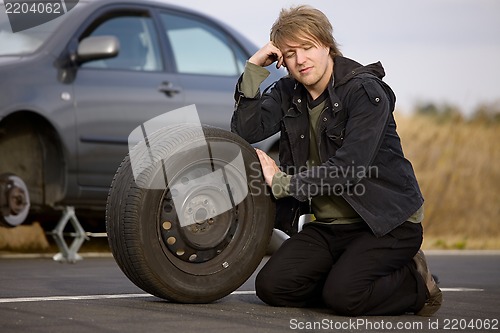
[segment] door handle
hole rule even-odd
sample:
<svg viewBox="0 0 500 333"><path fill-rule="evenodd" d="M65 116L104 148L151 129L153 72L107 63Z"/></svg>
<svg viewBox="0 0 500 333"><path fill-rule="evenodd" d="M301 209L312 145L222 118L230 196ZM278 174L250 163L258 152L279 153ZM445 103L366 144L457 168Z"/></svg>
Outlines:
<svg viewBox="0 0 500 333"><path fill-rule="evenodd" d="M173 85L173 83L167 81L162 83L161 83L159 87L158 88L159 91L165 93L168 97L172 97L173 95L178 94L182 92L182 89L179 87Z"/></svg>

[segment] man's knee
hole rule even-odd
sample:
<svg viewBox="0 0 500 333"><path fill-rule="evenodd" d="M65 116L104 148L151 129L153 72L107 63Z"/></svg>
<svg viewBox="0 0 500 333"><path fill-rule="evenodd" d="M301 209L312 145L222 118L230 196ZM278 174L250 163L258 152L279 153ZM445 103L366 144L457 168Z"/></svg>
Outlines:
<svg viewBox="0 0 500 333"><path fill-rule="evenodd" d="M259 298L266 303L273 306L288 307L301 307L308 306L312 301L316 300L315 293L315 284L310 284L310 285L298 282L296 278L288 275L283 275L277 274L271 270L267 270L265 266L257 275L255 283L256 293Z"/></svg>
<svg viewBox="0 0 500 333"><path fill-rule="evenodd" d="M337 314L345 316L358 316L363 315L364 307L363 302L350 291L348 286L339 285L337 286L329 287L325 287L322 294L323 302Z"/></svg>
<svg viewBox="0 0 500 333"><path fill-rule="evenodd" d="M282 306L280 303L277 291L277 280L268 274L262 269L257 275L255 281L256 295L264 302L270 305L275 306Z"/></svg>

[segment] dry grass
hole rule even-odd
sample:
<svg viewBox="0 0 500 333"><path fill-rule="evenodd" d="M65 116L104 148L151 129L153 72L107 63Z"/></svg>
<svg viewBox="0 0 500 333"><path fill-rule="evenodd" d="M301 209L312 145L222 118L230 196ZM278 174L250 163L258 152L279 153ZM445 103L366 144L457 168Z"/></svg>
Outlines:
<svg viewBox="0 0 500 333"><path fill-rule="evenodd" d="M425 199L425 237L424 248L431 248L500 249L500 122L466 122L459 118L453 118L439 121L436 117L418 115L406 116L397 114L398 129L406 156L412 162Z"/></svg>
<svg viewBox="0 0 500 333"><path fill-rule="evenodd" d="M35 223L28 225L22 225L12 228L0 227L0 251L29 252L41 252L47 250L49 247L49 243L42 228L39 223Z"/></svg>

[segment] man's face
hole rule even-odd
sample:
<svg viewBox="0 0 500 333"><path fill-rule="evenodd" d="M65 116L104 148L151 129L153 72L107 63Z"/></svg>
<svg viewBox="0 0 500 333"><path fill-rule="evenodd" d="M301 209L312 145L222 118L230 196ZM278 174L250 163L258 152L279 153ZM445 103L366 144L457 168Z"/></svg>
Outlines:
<svg viewBox="0 0 500 333"><path fill-rule="evenodd" d="M285 64L289 72L295 79L301 83L309 90L321 89L321 93L326 87L330 79L333 69L333 61L329 53L330 48L307 40L302 42L294 42L288 41L282 50Z"/></svg>

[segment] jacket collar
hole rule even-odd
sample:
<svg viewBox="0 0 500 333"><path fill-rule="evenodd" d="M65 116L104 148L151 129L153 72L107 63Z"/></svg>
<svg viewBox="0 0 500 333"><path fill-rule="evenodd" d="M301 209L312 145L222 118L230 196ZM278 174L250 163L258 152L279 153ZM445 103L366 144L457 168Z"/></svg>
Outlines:
<svg viewBox="0 0 500 333"><path fill-rule="evenodd" d="M385 72L381 63L379 62L374 63L364 66L352 59L341 56L336 56L334 59L334 63L333 80L330 80L328 87L333 113L337 113L342 107L341 103L337 95L335 94L334 89L343 85L353 78L358 74L367 73L371 74L381 79L385 76ZM292 102L295 107L288 110L287 115L292 116L297 116L302 113L307 111L307 97L308 91L302 84L295 80L294 81L293 98Z"/></svg>
<svg viewBox="0 0 500 333"><path fill-rule="evenodd" d="M335 56L334 59L334 73L335 83L334 87L337 87L343 85L357 75L363 73L368 73L373 75L381 79L385 76L385 72L382 64L378 62L364 66L357 62L351 59L341 56Z"/></svg>

